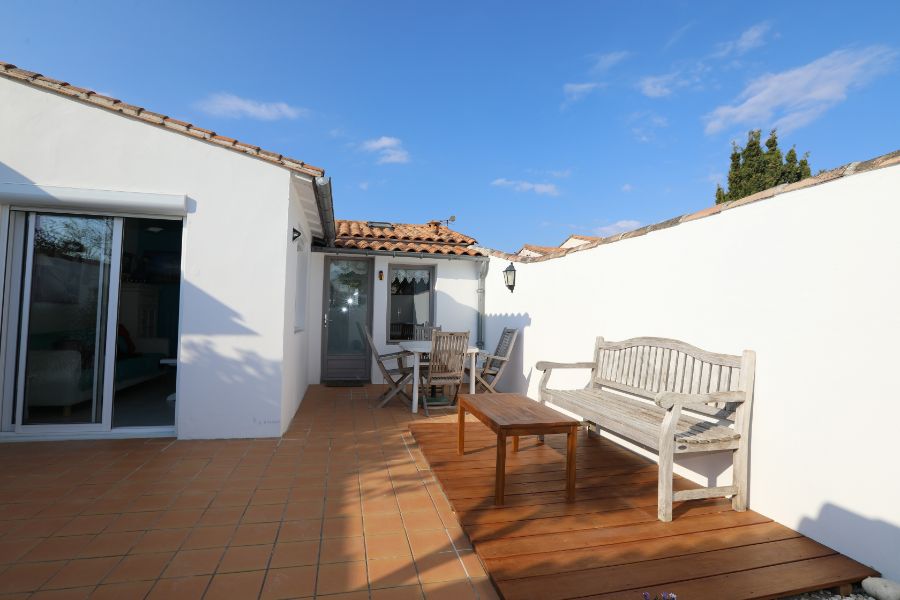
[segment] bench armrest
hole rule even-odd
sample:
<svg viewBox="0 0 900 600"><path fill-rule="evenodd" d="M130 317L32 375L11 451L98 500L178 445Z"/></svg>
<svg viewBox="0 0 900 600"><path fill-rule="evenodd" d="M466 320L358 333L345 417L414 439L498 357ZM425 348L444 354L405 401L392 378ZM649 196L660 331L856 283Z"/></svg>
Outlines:
<svg viewBox="0 0 900 600"><path fill-rule="evenodd" d="M536 364L535 368L540 371L549 371L553 369L592 369L596 366L594 362L559 363L546 361L540 361Z"/></svg>
<svg viewBox="0 0 900 600"><path fill-rule="evenodd" d="M705 404L713 402L719 402L740 403L745 401L746 397L745 392L741 391L729 391L725 392L718 392L703 394L684 394L672 392L661 392L657 394L654 401L656 405L664 409L669 410L677 405L681 406L685 406Z"/></svg>
<svg viewBox="0 0 900 600"><path fill-rule="evenodd" d="M490 360L507 361L509 357L488 354L484 353L479 353L479 357L483 358L486 360Z"/></svg>

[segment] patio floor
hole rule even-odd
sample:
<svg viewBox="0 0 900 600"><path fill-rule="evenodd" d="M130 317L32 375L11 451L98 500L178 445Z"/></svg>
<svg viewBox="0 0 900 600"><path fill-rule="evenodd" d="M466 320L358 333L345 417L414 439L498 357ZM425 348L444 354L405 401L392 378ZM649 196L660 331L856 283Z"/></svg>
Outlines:
<svg viewBox="0 0 900 600"><path fill-rule="evenodd" d="M443 493L428 471L419 471L405 442L408 423L416 418L397 400L384 410L373 407L381 386L361 388L327 388L312 385L288 431L281 439L196 441L157 439L0 444L0 598L229 598L319 598L360 600L497 598L494 589L456 520Z"/></svg>
<svg viewBox="0 0 900 600"><path fill-rule="evenodd" d="M507 452L506 502L502 508L492 505L496 443L495 435L479 423L467 424L465 456L457 456L455 423L418 422L410 426L420 449L447 493L460 521L505 599L561 600L566 598L641 599L641 592L674 592L684 599L770 598L857 582L876 572L753 511L733 512L729 501L721 499L693 501L676 506L671 524L656 520L657 464L598 436L579 435L577 454L577 501L565 503L565 435L547 436L547 444L538 447L535 436L521 438L520 453ZM697 487L682 478L676 478L675 489Z"/></svg>

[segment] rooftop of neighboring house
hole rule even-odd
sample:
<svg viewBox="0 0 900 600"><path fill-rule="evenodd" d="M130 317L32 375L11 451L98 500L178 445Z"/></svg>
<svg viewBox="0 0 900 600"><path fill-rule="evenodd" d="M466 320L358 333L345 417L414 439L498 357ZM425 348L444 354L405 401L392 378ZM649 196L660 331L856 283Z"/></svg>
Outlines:
<svg viewBox="0 0 900 600"><path fill-rule="evenodd" d="M336 236L334 246L338 248L387 252L400 252L468 256L480 256L485 253L474 246L477 242L474 238L453 230L440 221L431 221L425 224L413 224L369 221L335 220Z"/></svg>

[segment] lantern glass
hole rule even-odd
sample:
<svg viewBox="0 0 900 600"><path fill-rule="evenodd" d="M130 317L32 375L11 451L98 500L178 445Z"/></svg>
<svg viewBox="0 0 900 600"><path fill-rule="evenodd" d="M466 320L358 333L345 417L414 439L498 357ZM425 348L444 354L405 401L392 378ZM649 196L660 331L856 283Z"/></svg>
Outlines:
<svg viewBox="0 0 900 600"><path fill-rule="evenodd" d="M516 282L516 272L515 268L511 262L508 267L503 271L504 282L507 288L512 292L514 289Z"/></svg>

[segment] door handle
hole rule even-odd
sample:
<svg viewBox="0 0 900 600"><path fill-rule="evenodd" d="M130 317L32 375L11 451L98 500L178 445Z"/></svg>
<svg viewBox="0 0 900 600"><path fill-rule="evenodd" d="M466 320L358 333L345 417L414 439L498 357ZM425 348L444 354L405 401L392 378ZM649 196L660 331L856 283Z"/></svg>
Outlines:
<svg viewBox="0 0 900 600"><path fill-rule="evenodd" d="M327 327L328 325L328 315L329 314L325 313L323 315L323 327Z"/></svg>

